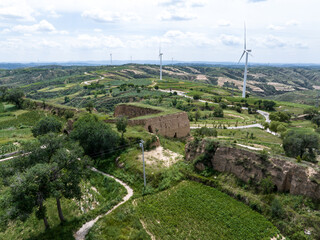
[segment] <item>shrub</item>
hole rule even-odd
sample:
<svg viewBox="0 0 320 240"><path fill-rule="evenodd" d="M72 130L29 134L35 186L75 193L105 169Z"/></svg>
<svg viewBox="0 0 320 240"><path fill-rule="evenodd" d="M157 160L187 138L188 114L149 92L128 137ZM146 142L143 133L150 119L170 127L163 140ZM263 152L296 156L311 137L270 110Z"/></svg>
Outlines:
<svg viewBox="0 0 320 240"><path fill-rule="evenodd" d="M282 218L284 217L284 212L281 202L276 198L272 201L271 206L271 211L272 217L281 219Z"/></svg>
<svg viewBox="0 0 320 240"><path fill-rule="evenodd" d="M204 137L205 136L210 136L217 137L217 130L213 128L202 127L195 130L195 135L198 136Z"/></svg>
<svg viewBox="0 0 320 240"><path fill-rule="evenodd" d="M216 117L224 117L223 109L219 107L216 107L214 110L213 115Z"/></svg>
<svg viewBox="0 0 320 240"><path fill-rule="evenodd" d="M271 177L269 177L262 179L260 182L260 187L263 194L269 194L273 192L275 186L272 181Z"/></svg>

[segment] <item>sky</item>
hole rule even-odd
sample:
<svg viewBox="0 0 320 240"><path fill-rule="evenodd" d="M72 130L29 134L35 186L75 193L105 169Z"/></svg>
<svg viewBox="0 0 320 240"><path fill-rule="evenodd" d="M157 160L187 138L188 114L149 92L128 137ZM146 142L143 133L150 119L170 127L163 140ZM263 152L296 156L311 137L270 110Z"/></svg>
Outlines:
<svg viewBox="0 0 320 240"><path fill-rule="evenodd" d="M0 0L0 62L104 61L109 61L111 52L114 60L131 60L159 60L159 46L161 46L164 61L199 61L222 62L238 62L244 47L244 21L247 29L247 48L252 50L252 54L249 58L249 62L262 63L320 63L320 0L314 0L84 0Z"/></svg>

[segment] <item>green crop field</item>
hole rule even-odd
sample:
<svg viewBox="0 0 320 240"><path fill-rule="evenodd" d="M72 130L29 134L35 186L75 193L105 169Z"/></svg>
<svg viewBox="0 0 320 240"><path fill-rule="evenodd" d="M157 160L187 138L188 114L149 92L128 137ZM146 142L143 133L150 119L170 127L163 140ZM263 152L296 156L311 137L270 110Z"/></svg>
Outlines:
<svg viewBox="0 0 320 240"><path fill-rule="evenodd" d="M153 234L158 239L229 239L242 240L257 239L269 239L274 236L276 236L279 232L268 220L242 203L239 202L213 188L197 183L185 181L172 188L158 194L146 197L138 201L138 210L140 217L145 223L147 230Z"/></svg>

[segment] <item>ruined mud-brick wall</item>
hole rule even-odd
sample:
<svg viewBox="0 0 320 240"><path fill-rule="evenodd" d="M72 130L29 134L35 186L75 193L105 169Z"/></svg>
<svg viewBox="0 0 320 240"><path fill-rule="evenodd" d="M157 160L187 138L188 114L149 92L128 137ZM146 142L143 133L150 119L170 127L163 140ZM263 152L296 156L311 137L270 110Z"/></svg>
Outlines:
<svg viewBox="0 0 320 240"><path fill-rule="evenodd" d="M311 165L310 167L300 165L287 159L283 159L279 157L271 157L265 161L259 154L245 150L230 147L218 146L215 151L210 160L211 160L212 168L220 172L225 172L233 174L240 179L246 182L253 181L258 182L267 177L270 176L278 191L283 192L288 192L295 195L302 195L320 200L320 172L315 170ZM186 159L191 161L201 154L205 153L206 140L204 140L195 147L190 143L186 145ZM201 163L198 163L198 168L201 169Z"/></svg>
<svg viewBox="0 0 320 240"><path fill-rule="evenodd" d="M156 133L166 137L170 137L174 138L175 137L180 138L188 136L190 132L190 125L187 113L185 112L180 112L171 114L152 117L143 119L133 120L129 120L128 122L130 126L141 125L148 131L152 133ZM160 111L154 109L146 108L139 107L130 105L118 105L115 110L115 117L120 116L128 116L128 118L133 118L129 116L137 117L138 116L143 116L151 114L160 113ZM136 115L139 113L144 115Z"/></svg>
<svg viewBox="0 0 320 240"><path fill-rule="evenodd" d="M161 111L155 109L138 107L136 106L123 104L119 104L115 109L114 114L115 117L122 116L126 116L129 118L133 118L137 117L142 116L153 114L160 113Z"/></svg>

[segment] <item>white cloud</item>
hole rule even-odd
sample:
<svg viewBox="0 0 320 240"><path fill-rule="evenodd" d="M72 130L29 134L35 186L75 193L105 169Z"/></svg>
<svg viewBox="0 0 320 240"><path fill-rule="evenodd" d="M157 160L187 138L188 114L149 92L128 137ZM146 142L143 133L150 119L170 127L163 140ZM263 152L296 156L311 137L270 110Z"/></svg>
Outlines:
<svg viewBox="0 0 320 240"><path fill-rule="evenodd" d="M11 6L7 7L0 8L0 19L10 20L27 21L35 21L35 19L33 15L34 13L33 9L30 8L26 6L17 7Z"/></svg>
<svg viewBox="0 0 320 240"><path fill-rule="evenodd" d="M165 21L185 21L195 19L197 18L197 16L187 11L182 10L178 9L180 10L176 9L178 10L172 10L168 11L168 10L165 11L159 16L160 20Z"/></svg>
<svg viewBox="0 0 320 240"><path fill-rule="evenodd" d="M168 6L185 7L189 7L193 8L198 7L203 7L207 4L207 0L161 0L160 3L160 5L164 6Z"/></svg>
<svg viewBox="0 0 320 240"><path fill-rule="evenodd" d="M56 12L54 5L53 7L53 5L49 5L51 6L48 6L44 9L45 13L48 17L54 18L58 18L62 16L60 15Z"/></svg>
<svg viewBox="0 0 320 240"><path fill-rule="evenodd" d="M7 28L3 30L3 33L11 33L9 32L23 33L27 36L33 33L53 33L65 35L68 34L68 31L57 31L55 27L50 23L46 20L41 20L39 23L31 25L18 25L14 26L11 28Z"/></svg>
<svg viewBox="0 0 320 240"><path fill-rule="evenodd" d="M301 23L299 21L295 20L289 20L291 21L287 21L286 24L288 26L297 26Z"/></svg>
<svg viewBox="0 0 320 240"><path fill-rule="evenodd" d="M92 49L115 48L124 47L125 47L125 45L121 39L110 35L107 36L105 35L94 36L86 34L80 34L82 35L78 35L76 39L72 42L72 46L75 48Z"/></svg>
<svg viewBox="0 0 320 240"><path fill-rule="evenodd" d="M266 47L269 48L282 48L288 46L288 42L283 39L279 37L277 37L273 35L269 35L263 39L262 39L261 43Z"/></svg>
<svg viewBox="0 0 320 240"><path fill-rule="evenodd" d="M219 38L220 42L225 45L230 46L238 46L242 44L243 44L241 39L239 37L232 35L228 35L222 34Z"/></svg>
<svg viewBox="0 0 320 240"><path fill-rule="evenodd" d="M139 17L132 13L122 13L106 11L99 9L90 9L92 10L87 10L82 13L81 16L85 18L87 18L93 20L97 22L105 23L109 23L119 21L128 21L126 22L137 20L139 19Z"/></svg>
<svg viewBox="0 0 320 240"><path fill-rule="evenodd" d="M231 26L231 22L227 20L223 19L220 19L218 22L218 27L227 27Z"/></svg>
<svg viewBox="0 0 320 240"><path fill-rule="evenodd" d="M284 27L276 25L270 24L267 28L267 29L271 30L280 31L278 30L283 30L284 28Z"/></svg>

